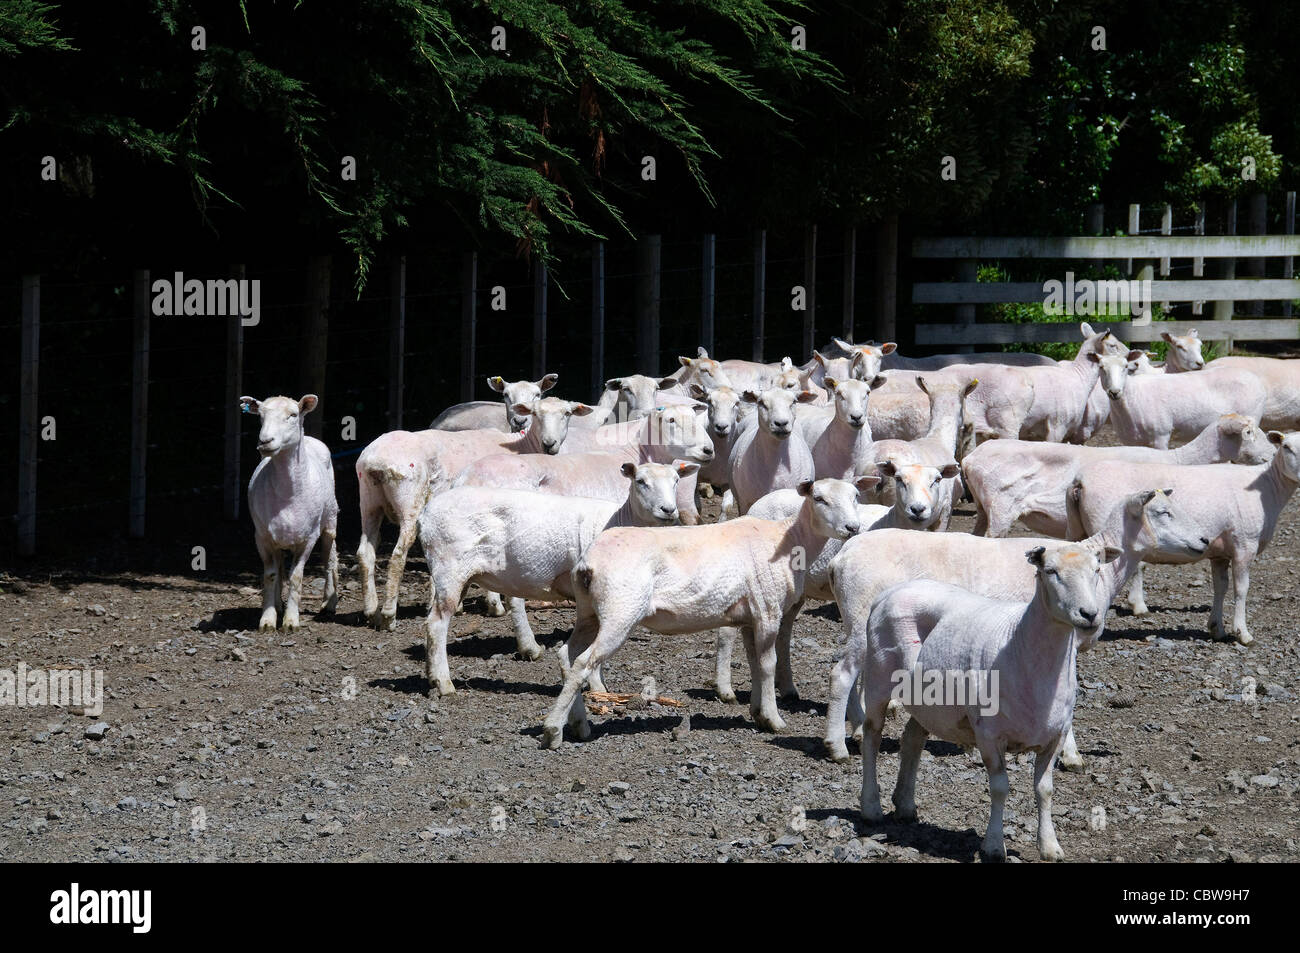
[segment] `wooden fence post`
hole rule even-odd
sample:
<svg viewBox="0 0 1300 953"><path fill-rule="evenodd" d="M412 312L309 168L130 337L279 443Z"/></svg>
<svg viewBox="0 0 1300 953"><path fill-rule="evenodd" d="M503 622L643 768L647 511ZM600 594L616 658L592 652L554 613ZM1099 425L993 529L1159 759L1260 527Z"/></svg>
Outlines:
<svg viewBox="0 0 1300 953"><path fill-rule="evenodd" d="M17 536L19 554L26 556L34 555L36 542L36 510L37 468L40 427L38 409L40 278L39 274L28 274L22 278L20 367L20 423Z"/></svg>
<svg viewBox="0 0 1300 953"><path fill-rule="evenodd" d="M462 258L461 283L461 401L472 401L475 390L476 323L477 307L477 252L465 252Z"/></svg>
<svg viewBox="0 0 1300 953"><path fill-rule="evenodd" d="M856 226L847 226L844 231L843 293L842 298L842 333L845 340L852 342L854 338L856 282Z"/></svg>
<svg viewBox="0 0 1300 953"><path fill-rule="evenodd" d="M548 320L548 272L545 263L539 258L535 258L533 272L533 374L535 379L539 379L546 373Z"/></svg>
<svg viewBox="0 0 1300 953"><path fill-rule="evenodd" d="M805 309L803 317L803 335L804 347L801 359L811 359L812 351L816 348L815 307L817 239L817 225L812 224L805 226L804 247L804 267Z"/></svg>
<svg viewBox="0 0 1300 953"><path fill-rule="evenodd" d="M716 236L713 232L703 235L702 244L701 316L700 343L712 357L715 345Z"/></svg>
<svg viewBox="0 0 1300 953"><path fill-rule="evenodd" d="M883 342L894 342L897 337L897 288L899 220L896 214L884 220L877 228L875 261L876 265L876 337Z"/></svg>
<svg viewBox="0 0 1300 953"><path fill-rule="evenodd" d="M1197 202L1194 234L1198 236L1204 236L1206 225L1206 201L1202 199ZM1204 277L1204 256L1195 256L1192 260L1192 278L1200 278ZM1192 301L1192 314L1198 316L1203 313L1203 300Z"/></svg>
<svg viewBox="0 0 1300 953"><path fill-rule="evenodd" d="M1130 204L1128 207L1127 234L1135 237L1140 235L1140 229L1141 207L1139 204ZM1124 260L1124 272L1125 276L1133 276L1134 262L1132 258Z"/></svg>
<svg viewBox="0 0 1300 953"><path fill-rule="evenodd" d="M313 255L308 263L307 310L304 326L304 340L301 364L301 379L306 392L313 393L324 398L328 344L328 322L330 303L332 260L330 255ZM306 434L319 438L323 431L323 414L317 413L307 415L304 422Z"/></svg>
<svg viewBox="0 0 1300 953"><path fill-rule="evenodd" d="M398 257L392 264L390 278L389 402L388 417L390 430L401 430L403 423L404 369L406 302L406 256Z"/></svg>
<svg viewBox="0 0 1300 953"><path fill-rule="evenodd" d="M1285 195L1285 202L1283 220L1284 234L1289 235L1295 235L1296 191L1287 191ZM1282 278L1289 279L1293 277L1294 261L1294 256L1287 256L1282 259ZM1282 312L1284 317L1291 317L1293 310L1292 304L1290 300L1284 302Z"/></svg>
<svg viewBox="0 0 1300 953"><path fill-rule="evenodd" d="M1161 219L1161 235L1171 237L1173 216L1171 204L1165 204ZM1159 277L1168 278L1171 273L1171 260L1166 256L1159 259ZM1160 303L1163 310L1168 311L1171 307L1171 302L1165 301Z"/></svg>
<svg viewBox="0 0 1300 953"><path fill-rule="evenodd" d="M1249 235L1265 235L1267 230L1267 194L1260 192L1250 197L1247 226ZM1265 278L1265 259L1261 257L1252 257L1245 260L1245 275L1256 278ZM1252 317L1263 317L1264 309L1262 300L1251 300L1245 312Z"/></svg>
<svg viewBox="0 0 1300 953"><path fill-rule="evenodd" d="M764 354L766 275L766 229L757 229L754 234L753 256L752 339L752 360L762 363Z"/></svg>
<svg viewBox="0 0 1300 953"><path fill-rule="evenodd" d="M660 342L661 266L662 244L660 234L645 235L637 246L637 279L636 312L637 317L636 340L637 372L655 376L661 373L660 360Z"/></svg>
<svg viewBox="0 0 1300 953"><path fill-rule="evenodd" d="M242 493L241 480L241 409L238 402L242 395L243 341L243 317L236 308L227 318L226 351L226 380L224 416L223 514L224 520L235 521L239 519ZM246 267L242 263L230 267L231 277L242 282L246 277Z"/></svg>
<svg viewBox="0 0 1300 953"><path fill-rule="evenodd" d="M591 392L598 393L603 392L604 372L605 312L605 260L606 250L604 241L594 241L592 247L592 286L591 339Z"/></svg>
<svg viewBox="0 0 1300 953"><path fill-rule="evenodd" d="M141 538L145 535L149 356L150 318L150 274L148 269L138 269L134 273L133 326L132 418L131 425L129 515L128 533L131 538Z"/></svg>
<svg viewBox="0 0 1300 953"><path fill-rule="evenodd" d="M1225 223L1223 235L1228 236L1235 236L1237 232L1237 203L1235 199L1230 199L1227 204L1225 210ZM1231 320L1235 309L1235 301L1215 301L1213 309L1213 320ZM1236 277L1236 258L1229 257L1219 259L1218 277L1229 279ZM1231 354L1233 349L1233 340L1229 337L1225 341L1224 354Z"/></svg>

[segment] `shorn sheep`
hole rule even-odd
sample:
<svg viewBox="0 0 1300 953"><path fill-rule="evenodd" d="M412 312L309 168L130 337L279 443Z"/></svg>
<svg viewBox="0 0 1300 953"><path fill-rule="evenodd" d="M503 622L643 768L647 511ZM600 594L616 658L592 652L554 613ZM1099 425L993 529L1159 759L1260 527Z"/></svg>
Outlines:
<svg viewBox="0 0 1300 953"><path fill-rule="evenodd" d="M262 457L248 484L248 507L255 526L255 540L263 565L263 597L259 631L275 631L280 612L285 632L299 628L299 610L305 564L318 540L323 537L327 569L322 613L333 613L338 599L338 561L336 541L338 509L330 451L322 441L304 434L303 418L318 406L318 396L309 393L297 401L281 395L260 400L245 396L238 401L244 412L257 414L260 419L258 450ZM287 571L288 601L281 597Z"/></svg>
<svg viewBox="0 0 1300 953"><path fill-rule="evenodd" d="M1036 572L1035 594L1028 603L990 599L944 583L926 580L903 583L884 592L872 609L868 626L869 669L864 673L865 721L861 815L870 822L882 821L876 763L886 711L892 698L901 700L910 715L900 742L900 768L893 799L898 821L916 818L915 786L922 749L928 736L978 749L989 777L991 812L981 852L989 861L1006 859L1002 816L1009 788L1007 753L1035 752L1034 780L1038 814L1038 851L1044 860L1064 859L1052 823L1052 766L1071 726L1076 692L1076 659L1079 638L1101 626L1107 605L1101 577L1104 554L1095 545L1075 543L1033 547L1026 555Z"/></svg>

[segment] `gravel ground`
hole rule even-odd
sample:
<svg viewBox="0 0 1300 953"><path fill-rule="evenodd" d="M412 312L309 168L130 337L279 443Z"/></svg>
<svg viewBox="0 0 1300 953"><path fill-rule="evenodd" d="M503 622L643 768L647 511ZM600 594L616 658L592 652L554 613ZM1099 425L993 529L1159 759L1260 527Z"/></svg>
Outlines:
<svg viewBox="0 0 1300 953"><path fill-rule="evenodd" d="M0 860L601 860L970 861L976 859L988 809L986 776L975 754L932 740L921 762L917 823L865 825L856 817L861 761L836 766L824 757L820 741L829 673L841 632L834 604L810 605L796 625L793 661L803 700L783 708L788 730L778 737L757 731L748 717L748 670L738 649L734 679L742 704L724 705L711 695L712 639L708 634L671 639L637 632L605 668L611 691L637 691L646 676L681 707L637 702L594 720L592 740L539 751L540 722L558 690L558 662L516 660L508 620L485 616L481 598L468 598L449 649L457 695L430 701L422 685L424 564L410 561L397 632L377 633L361 626L355 569L347 557L339 617L317 619L319 577L297 634L259 636L256 556L249 538L243 579L216 582L206 574L150 575L74 572L0 578L0 667L103 669L106 706L98 718L59 708L0 708ZM1211 593L1208 565L1147 568L1148 617L1112 611L1102 644L1081 659L1076 729L1086 768L1056 775L1057 832L1069 860L1292 861L1300 856L1296 789L1300 786L1300 642L1297 638L1300 556L1294 503L1252 577L1251 648L1207 641L1204 631ZM1037 861L1030 756L1012 759L1007 822L1011 860ZM552 649L566 638L573 611L562 607L530 610L539 640ZM888 727L881 762L882 790L893 789L900 721ZM953 529L969 532L973 515L965 509Z"/></svg>

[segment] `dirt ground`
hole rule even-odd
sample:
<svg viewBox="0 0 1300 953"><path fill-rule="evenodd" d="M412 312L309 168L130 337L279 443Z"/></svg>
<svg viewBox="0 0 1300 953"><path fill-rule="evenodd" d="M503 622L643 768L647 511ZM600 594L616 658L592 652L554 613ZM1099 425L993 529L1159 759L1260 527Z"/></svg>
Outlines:
<svg viewBox="0 0 1300 953"><path fill-rule="evenodd" d="M456 695L430 701L422 677L426 577L420 557L409 562L397 632L378 633L361 626L355 565L345 540L344 593L338 617L317 619L319 576L297 634L258 635L258 565L250 537L242 579L215 580L205 573L144 575L72 571L0 575L0 668L85 667L104 671L106 707L99 718L60 708L0 707L0 860L265 860L968 861L975 860L988 812L987 778L976 756L931 740L918 782L919 823L866 825L856 817L862 763L831 764L821 747L829 669L841 630L834 604L810 605L795 627L794 664L802 700L783 709L789 728L779 737L757 731L748 716L748 672L741 649L734 664L739 706L719 703L709 688L713 647L709 634L671 639L637 632L605 668L611 691L638 691L645 676L682 707L637 704L594 719L592 740L539 751L540 722L556 694L560 671L552 653L535 663L516 660L507 619L486 617L481 598L468 598L449 649ZM1086 768L1056 775L1057 834L1070 861L1266 861L1299 859L1300 694L1300 545L1294 500L1273 543L1252 572L1251 647L1209 642L1204 633L1211 593L1208 565L1147 568L1149 616L1112 611L1099 648L1081 658L1076 730ZM1012 860L1036 861L1031 759L1013 759L1007 829ZM552 649L566 637L573 615L568 607L529 610L538 639ZM892 790L901 721L889 726L881 759L882 790ZM952 528L969 532L973 516L966 507ZM1240 692L1247 676L1259 685L1252 701ZM1103 830L1089 824L1098 808L1106 812Z"/></svg>

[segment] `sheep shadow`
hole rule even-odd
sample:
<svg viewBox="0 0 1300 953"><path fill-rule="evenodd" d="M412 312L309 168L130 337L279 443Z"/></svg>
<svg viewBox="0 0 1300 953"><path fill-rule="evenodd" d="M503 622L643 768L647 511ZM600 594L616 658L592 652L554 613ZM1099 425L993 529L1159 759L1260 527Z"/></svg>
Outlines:
<svg viewBox="0 0 1300 953"><path fill-rule="evenodd" d="M973 828L956 831L922 821L896 821L890 813L880 824L864 821L857 810L844 808L819 808L806 811L807 820L820 822L832 817L836 817L850 824L858 837L870 837L874 834L886 833L889 843L897 847L912 848L931 857L965 863L973 863L978 859L983 837ZM1017 853L1009 849L1009 854Z"/></svg>

